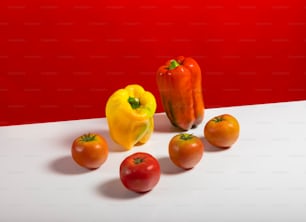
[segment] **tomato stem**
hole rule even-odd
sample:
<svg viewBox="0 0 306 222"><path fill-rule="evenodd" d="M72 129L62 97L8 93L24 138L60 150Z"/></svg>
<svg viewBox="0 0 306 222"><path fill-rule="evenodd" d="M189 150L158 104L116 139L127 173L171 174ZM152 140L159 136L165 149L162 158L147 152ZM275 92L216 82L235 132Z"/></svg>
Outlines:
<svg viewBox="0 0 306 222"><path fill-rule="evenodd" d="M183 133L180 135L180 139L185 140L189 140L193 138L194 136L191 134L187 133Z"/></svg>
<svg viewBox="0 0 306 222"><path fill-rule="evenodd" d="M140 107L140 102L139 98L131 97L129 97L128 100L129 104L131 105L132 109L136 109Z"/></svg>
<svg viewBox="0 0 306 222"><path fill-rule="evenodd" d="M96 136L97 135L93 134L87 133L89 134L83 134L85 135L81 136L80 141L85 142L87 142L94 141Z"/></svg>
<svg viewBox="0 0 306 222"><path fill-rule="evenodd" d="M221 116L219 116L214 118L213 117L213 121L216 123L220 122L224 120Z"/></svg>
<svg viewBox="0 0 306 222"><path fill-rule="evenodd" d="M137 158L134 158L134 162L135 164L139 164L143 162L144 160L144 158L139 157L135 157Z"/></svg>

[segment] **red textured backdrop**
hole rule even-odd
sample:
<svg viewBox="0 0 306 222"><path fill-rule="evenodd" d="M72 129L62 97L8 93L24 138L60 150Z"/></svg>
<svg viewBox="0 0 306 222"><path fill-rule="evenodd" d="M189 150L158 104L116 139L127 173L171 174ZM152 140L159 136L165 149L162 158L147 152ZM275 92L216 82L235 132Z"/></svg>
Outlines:
<svg viewBox="0 0 306 222"><path fill-rule="evenodd" d="M306 99L306 1L275 0L271 1L215 1L181 1L125 1L113 0L95 1L89 0L41 1L9 0L0 2L0 125L6 125L103 117L106 100L113 91L132 83L138 83L155 94L158 104L158 112L163 112L155 81L155 72L160 65L173 56L182 55L195 57L203 71L204 100L207 108L214 107L289 101Z"/></svg>

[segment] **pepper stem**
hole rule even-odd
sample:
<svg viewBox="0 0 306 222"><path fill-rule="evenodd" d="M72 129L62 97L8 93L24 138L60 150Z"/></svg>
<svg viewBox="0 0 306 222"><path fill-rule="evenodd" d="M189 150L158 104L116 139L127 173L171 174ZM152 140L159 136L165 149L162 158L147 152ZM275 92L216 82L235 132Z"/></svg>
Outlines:
<svg viewBox="0 0 306 222"><path fill-rule="evenodd" d="M136 109L140 107L140 102L139 98L131 97L129 97L128 100L129 103L133 109Z"/></svg>
<svg viewBox="0 0 306 222"><path fill-rule="evenodd" d="M174 69L180 65L177 61L173 59L173 60L170 61L170 64L168 68L170 69L168 70L173 70Z"/></svg>

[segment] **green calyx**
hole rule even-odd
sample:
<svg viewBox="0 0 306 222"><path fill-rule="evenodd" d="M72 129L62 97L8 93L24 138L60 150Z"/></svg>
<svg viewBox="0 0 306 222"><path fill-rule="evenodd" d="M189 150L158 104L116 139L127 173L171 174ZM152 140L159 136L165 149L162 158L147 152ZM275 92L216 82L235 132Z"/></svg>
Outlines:
<svg viewBox="0 0 306 222"><path fill-rule="evenodd" d="M216 123L220 122L224 120L221 116L219 116L212 119L215 123Z"/></svg>
<svg viewBox="0 0 306 222"><path fill-rule="evenodd" d="M181 134L180 135L180 139L185 140L189 140L193 138L194 136L191 134L187 133L183 133Z"/></svg>
<svg viewBox="0 0 306 222"><path fill-rule="evenodd" d="M134 158L134 162L135 164L139 164L143 162L144 160L144 158L138 157L136 158Z"/></svg>
<svg viewBox="0 0 306 222"><path fill-rule="evenodd" d="M170 69L168 70L173 70L174 69L180 65L177 61L173 59L173 60L170 61L170 64L168 68Z"/></svg>
<svg viewBox="0 0 306 222"><path fill-rule="evenodd" d="M128 98L128 103L131 105L132 109L136 109L140 107L140 102L139 98L131 97Z"/></svg>
<svg viewBox="0 0 306 222"><path fill-rule="evenodd" d="M81 136L80 141L83 142L87 142L94 141L96 137L96 136L97 135L93 134L87 133L89 134L83 134L85 135Z"/></svg>

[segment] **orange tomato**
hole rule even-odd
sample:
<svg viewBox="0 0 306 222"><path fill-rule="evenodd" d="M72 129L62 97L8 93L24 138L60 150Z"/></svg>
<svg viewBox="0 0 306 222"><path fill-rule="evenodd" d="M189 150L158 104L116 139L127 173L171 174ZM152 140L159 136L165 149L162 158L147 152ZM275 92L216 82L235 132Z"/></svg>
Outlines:
<svg viewBox="0 0 306 222"><path fill-rule="evenodd" d="M238 120L233 116L229 114L223 114L214 117L207 122L204 128L204 135L207 141L212 145L221 148L228 148L232 146L237 140L239 136L240 128Z"/></svg>
<svg viewBox="0 0 306 222"><path fill-rule="evenodd" d="M186 133L182 133L176 135L170 140L168 148L169 156L172 162L177 166L184 169L190 169L192 168L199 163L203 155L204 149L204 145L200 138L191 134Z"/></svg>
<svg viewBox="0 0 306 222"><path fill-rule="evenodd" d="M108 146L106 141L101 135L97 134L88 133L81 136L80 136L74 140L71 148L71 152L73 160L79 165L86 168L91 169L95 169L100 167L106 160L108 156Z"/></svg>

